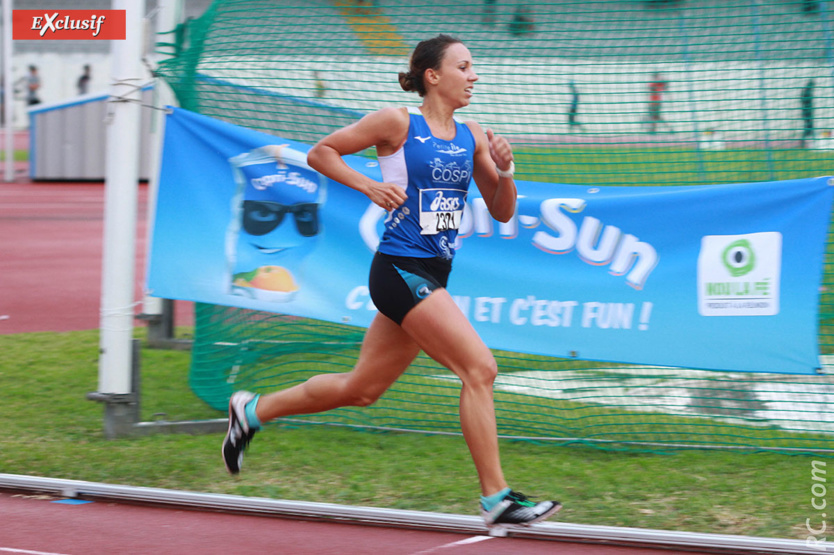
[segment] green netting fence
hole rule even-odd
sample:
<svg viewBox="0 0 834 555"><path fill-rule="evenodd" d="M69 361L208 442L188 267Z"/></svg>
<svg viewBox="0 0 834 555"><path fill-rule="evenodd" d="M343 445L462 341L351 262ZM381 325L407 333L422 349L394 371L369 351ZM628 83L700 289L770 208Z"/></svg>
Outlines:
<svg viewBox="0 0 834 555"><path fill-rule="evenodd" d="M532 2L473 0L459 2L374 0L216 0L203 16L180 29L177 55L157 68L184 108L233 123L309 143L383 106L417 105L419 99L401 91L396 78L416 42L441 32L456 35L470 47L480 79L472 105L459 112L508 137L514 145L519 179L594 185L702 185L801 178L834 174L834 6L830 0L556 0ZM834 450L834 380L826 373L834 364L832 339L834 270L830 241L820 305L821 372L818 376L725 373L550 358L496 351L501 373L496 384L496 407L501 435L562 443L581 442L613 448L684 447L767 449L789 452ZM222 411L232 390L269 391L297 384L316 373L349 371L357 357L364 329L234 308L197 304L191 387L210 405ZM374 407L341 409L295 420L371 428L458 434L458 379L422 356Z"/></svg>

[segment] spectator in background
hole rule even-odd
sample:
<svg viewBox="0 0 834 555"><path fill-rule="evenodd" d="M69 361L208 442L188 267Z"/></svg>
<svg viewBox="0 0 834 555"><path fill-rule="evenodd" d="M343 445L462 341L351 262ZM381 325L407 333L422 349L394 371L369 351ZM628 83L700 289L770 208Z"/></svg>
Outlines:
<svg viewBox="0 0 834 555"><path fill-rule="evenodd" d="M656 132L661 122L666 123L667 127L671 127L663 119L661 112L662 110L662 95L668 88L668 83L664 80L659 72L654 72L652 79L648 86L649 90L648 114L649 130L652 134Z"/></svg>
<svg viewBox="0 0 834 555"><path fill-rule="evenodd" d="M512 20L509 24L509 29L510 33L516 36L519 36L531 33L535 30L535 21L529 7L519 5L517 8Z"/></svg>
<svg viewBox="0 0 834 555"><path fill-rule="evenodd" d="M88 93L90 78L91 80L91 70L90 65L84 65L82 75L78 78L77 83L77 89L79 95L83 95Z"/></svg>
<svg viewBox="0 0 834 555"><path fill-rule="evenodd" d="M803 0L803 11L808 14L815 14L819 12L820 5L819 4L819 0Z"/></svg>
<svg viewBox="0 0 834 555"><path fill-rule="evenodd" d="M813 79L809 79L801 92L800 99L801 115L803 122L803 132L800 143L801 148L806 148L810 146L809 141L813 140L814 136L814 89L815 83Z"/></svg>
<svg viewBox="0 0 834 555"><path fill-rule="evenodd" d="M41 85L41 81L39 76L37 67L33 65L29 65L29 73L26 79L26 100L28 106L39 104L41 101L38 95L38 91Z"/></svg>
<svg viewBox="0 0 834 555"><path fill-rule="evenodd" d="M496 6L496 0L484 0L484 3L482 17L482 22L486 25L490 25L494 24L495 20Z"/></svg>
<svg viewBox="0 0 834 555"><path fill-rule="evenodd" d="M580 95L572 79L569 83L571 98L568 114L569 131L573 131L576 126L583 130L582 124L578 122L577 118Z"/></svg>
<svg viewBox="0 0 834 555"><path fill-rule="evenodd" d="M314 70L313 73L315 92L315 96L318 98L324 98L326 91L326 87L317 70Z"/></svg>

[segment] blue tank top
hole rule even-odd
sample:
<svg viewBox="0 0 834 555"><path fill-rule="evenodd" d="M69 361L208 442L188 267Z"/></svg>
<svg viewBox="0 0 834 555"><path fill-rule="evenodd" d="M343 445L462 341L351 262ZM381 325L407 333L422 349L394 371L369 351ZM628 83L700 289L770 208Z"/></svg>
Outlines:
<svg viewBox="0 0 834 555"><path fill-rule="evenodd" d="M454 247L474 166L475 139L468 126L455 120L456 134L452 140L446 141L433 136L427 123L418 109L409 109L409 131L404 145L392 155L379 157L380 167L384 181L397 184L406 190L407 201L395 210L389 212L384 224L385 228L378 250L384 254L422 258L438 257L450 260L454 257Z"/></svg>

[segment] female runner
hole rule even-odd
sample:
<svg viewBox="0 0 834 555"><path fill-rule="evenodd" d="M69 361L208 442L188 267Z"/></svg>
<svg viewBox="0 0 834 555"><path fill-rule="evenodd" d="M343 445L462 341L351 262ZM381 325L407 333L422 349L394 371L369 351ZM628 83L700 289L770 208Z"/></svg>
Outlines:
<svg viewBox="0 0 834 555"><path fill-rule="evenodd" d="M383 108L322 139L308 153L308 165L333 180L362 192L374 203L388 211L383 235L372 263L369 280L371 298L379 311L367 330L356 366L348 373L319 375L288 389L260 396L242 390L232 395L229 407L229 428L222 449L226 467L231 474L239 473L245 448L262 423L284 416L316 413L344 406L367 406L373 403L402 375L421 350L457 375L462 383L459 409L461 428L480 480L482 514L487 525L536 523L555 513L562 506L556 501L533 502L508 487L501 467L493 399L493 384L498 371L494 357L446 290L454 252L454 245L470 181L474 179L493 218L505 223L514 215L517 192L513 178L513 155L509 142L471 121L460 123L454 116L454 111L469 105L477 77L469 50L461 41L445 34L420 42L412 54L409 71L398 75L403 90L416 92L424 99L420 108ZM341 157L375 146L384 181L377 182L349 168Z"/></svg>

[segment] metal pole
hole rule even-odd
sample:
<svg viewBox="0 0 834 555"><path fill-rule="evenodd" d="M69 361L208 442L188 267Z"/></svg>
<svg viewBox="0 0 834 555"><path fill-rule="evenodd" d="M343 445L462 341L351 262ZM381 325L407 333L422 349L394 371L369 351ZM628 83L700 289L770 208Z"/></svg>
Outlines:
<svg viewBox="0 0 834 555"><path fill-rule="evenodd" d="M107 121L107 139L101 311L100 320L99 395L123 396L132 393L132 341L134 310L134 279L140 132L142 69L141 65L144 0L113 0L113 9L126 10L126 39L112 42L112 80ZM105 418L122 416L115 404L107 403Z"/></svg>
<svg viewBox="0 0 834 555"><path fill-rule="evenodd" d="M5 149L5 159L4 182L13 182L15 177L14 167L13 122L13 106L12 59L12 0L2 0L2 34L3 54L2 58L3 68L3 104Z"/></svg>

